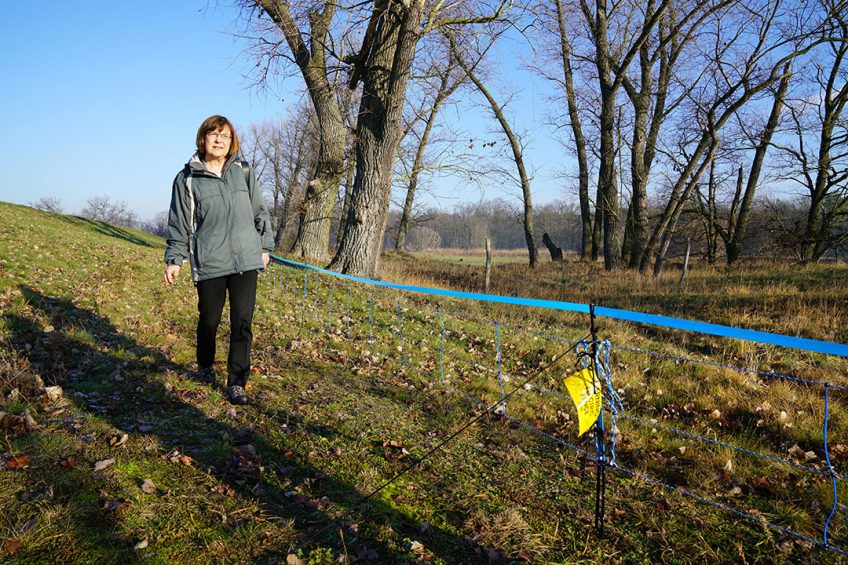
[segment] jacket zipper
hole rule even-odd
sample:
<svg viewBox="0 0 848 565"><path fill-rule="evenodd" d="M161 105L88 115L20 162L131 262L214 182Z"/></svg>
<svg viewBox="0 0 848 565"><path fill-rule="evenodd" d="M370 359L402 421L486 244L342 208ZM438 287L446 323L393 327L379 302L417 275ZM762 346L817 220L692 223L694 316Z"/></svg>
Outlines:
<svg viewBox="0 0 848 565"><path fill-rule="evenodd" d="M220 187L222 194L222 196L227 203L227 239L230 250L230 255L233 261L233 267L235 271L239 271L238 259L235 255L232 244L232 234L236 231L233 227L232 208L232 190L228 190L226 197L224 194L224 189L225 187L229 188L227 183L224 181L226 175L231 167L227 166L222 172L220 179L221 183Z"/></svg>

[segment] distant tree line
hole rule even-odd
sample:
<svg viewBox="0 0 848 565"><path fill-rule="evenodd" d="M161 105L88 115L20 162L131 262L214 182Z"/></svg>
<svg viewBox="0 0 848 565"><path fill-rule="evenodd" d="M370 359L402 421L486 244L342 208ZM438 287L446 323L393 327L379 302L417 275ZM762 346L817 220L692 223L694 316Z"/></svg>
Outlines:
<svg viewBox="0 0 848 565"><path fill-rule="evenodd" d="M426 220L415 225L407 235L407 249L412 251L426 249L450 248L455 249L482 249L487 237L494 248L509 250L525 248L526 244L522 223L522 212L517 205L502 199L457 205L453 211L427 210ZM804 222L808 207L802 199L780 200L763 198L756 201L751 210L747 235L741 243L738 258L756 259L801 260L802 251L796 232ZM564 201L544 203L536 208L536 239L541 242L546 232L556 246L572 256L580 256L582 241L581 217L578 203ZM669 244L668 259L680 256L685 252L687 241L691 244L691 253L711 264L723 259L702 209L697 203L691 201L681 214L679 226ZM401 210L393 210L385 236L386 248L395 247L397 230L400 220ZM842 243L831 248L821 259L848 259L848 244ZM662 212L661 202L649 203L649 213L656 216ZM721 206L718 211L730 215L730 210ZM842 229L848 229L848 221L843 220Z"/></svg>

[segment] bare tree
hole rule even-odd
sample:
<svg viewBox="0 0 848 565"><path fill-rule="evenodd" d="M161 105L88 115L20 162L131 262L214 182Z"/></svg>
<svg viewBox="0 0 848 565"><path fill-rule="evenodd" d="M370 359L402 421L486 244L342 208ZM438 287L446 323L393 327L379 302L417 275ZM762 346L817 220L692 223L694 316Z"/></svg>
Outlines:
<svg viewBox="0 0 848 565"><path fill-rule="evenodd" d="M666 153L672 161L672 175L668 176L669 189L664 207L655 224L642 255L640 270L645 271L653 260L655 274L661 270L661 264L683 206L715 156L719 145L719 134L725 124L747 104L764 96L789 73L788 62L812 48L805 26L813 26L806 19L785 17L785 8L783 0L769 0L756 12L743 5L733 13L718 14L710 21L711 56L703 71L709 80L699 81L698 87L687 94L688 114L684 113L678 123L676 149Z"/></svg>
<svg viewBox="0 0 848 565"><path fill-rule="evenodd" d="M43 197L38 200L29 204L33 208L47 212L60 214L64 213L64 208L60 200L56 197Z"/></svg>
<svg viewBox="0 0 848 565"><path fill-rule="evenodd" d="M122 200L119 201L110 199L107 195L89 198L80 213L84 217L89 219L127 227L136 227L138 223L137 217L126 202Z"/></svg>
<svg viewBox="0 0 848 565"><path fill-rule="evenodd" d="M724 243L727 263L732 264L739 259L753 208L755 194L759 185L766 155L779 124L780 116L791 78L791 62L787 62L784 66L782 78L775 92L770 114L762 129L757 132L748 132L744 122L740 124L740 129L747 134L748 138L753 145L754 153L746 183L744 180L743 167L738 168L737 180L728 211L726 220L721 221L715 195L715 162L711 163L710 178L708 185L709 190L706 197L698 192L701 210L705 210L709 218L708 237L714 234L720 236ZM715 253L714 248L709 255L714 261Z"/></svg>
<svg viewBox="0 0 848 565"><path fill-rule="evenodd" d="M275 247L291 251L302 217L305 213L304 197L310 177L314 171L318 157L318 126L313 107L307 103L296 106L287 117L252 125L245 140L245 147L256 155L254 162L260 189L270 197L270 213L275 226Z"/></svg>
<svg viewBox="0 0 848 565"><path fill-rule="evenodd" d="M420 82L422 86L422 107L416 113L423 125L423 131L418 134L411 123L406 130L416 137L416 141L413 160L406 176L408 180L406 192L397 231L396 248L400 250L405 249L407 232L417 223L413 221L413 208L419 185L419 179L427 167L425 157L439 113L445 103L465 80L464 74L458 71L458 64L451 50L445 56L443 48L430 55L429 65L424 71L424 78ZM429 88L429 77L434 77L438 84L433 88ZM417 218L418 222L426 220L427 216ZM444 65L440 63L446 56L447 61ZM436 50L435 44L432 49Z"/></svg>
<svg viewBox="0 0 848 565"><path fill-rule="evenodd" d="M588 104L581 105L575 80L573 39L579 32L580 23L578 14L579 7L569 5L561 0L555 0L552 4L548 2L539 2L535 9L539 24L536 29L539 33L537 42L547 64L536 68L536 72L555 84L563 94L555 97L558 102L564 99L567 110L567 126L571 136L570 143L566 144L566 149L575 155L577 163L577 192L580 209L582 234L580 253L581 259L588 260L592 249L593 222L592 217L592 203L589 196L590 173L588 141L584 129L585 118L582 114L588 113ZM563 127L560 109L553 111L553 121L557 127ZM599 245L595 245L595 250L599 249Z"/></svg>
<svg viewBox="0 0 848 565"><path fill-rule="evenodd" d="M450 35L451 51L458 63L469 79L486 99L492 112L508 140L522 192L523 206L523 224L526 244L528 249L530 268L536 268L538 261L538 252L535 235L531 186L531 180L524 163L523 148L520 138L515 132L506 118L503 107L495 98L479 77L472 65L466 62L463 55L459 53L455 39Z"/></svg>
<svg viewBox="0 0 848 565"><path fill-rule="evenodd" d="M799 256L802 262L816 262L830 250L848 241L848 230L845 225L848 214L848 119L844 113L848 97L848 21L845 17L844 3L833 0L820 0L818 7L829 15L821 34L825 43L807 63L809 72L808 82L817 89L788 103L795 137L794 143L780 146L786 157L784 177L801 186L809 199L805 217L792 230L798 242Z"/></svg>
<svg viewBox="0 0 848 565"><path fill-rule="evenodd" d="M672 76L676 73L681 76L682 61L692 43L696 41L707 20L736 2L736 0L705 1L701 0L676 0L670 4L648 37L639 47L638 70L634 77L624 75L622 85L631 103L633 115L632 136L630 144L630 173L631 197L625 234L628 245L622 250L630 268L634 268L640 265L649 235L649 227L647 210L649 177L657 154L657 143L665 121L697 85L699 76L685 84L678 82L679 88L674 92Z"/></svg>
<svg viewBox="0 0 848 565"><path fill-rule="evenodd" d="M168 211L162 211L154 215L152 218L141 223L141 229L147 232L164 238L168 236L169 232L168 225Z"/></svg>
<svg viewBox="0 0 848 565"><path fill-rule="evenodd" d="M425 16L425 0L376 0L359 52L348 60L353 66L349 86L355 89L361 78L363 89L357 126L356 170L348 215L344 218L345 228L335 256L328 267L347 273L376 277L379 270L379 261L388 214L394 162L402 135L402 114L410 71L419 40L429 32L452 24L459 25L485 23L495 20L511 6L511 0L498 0L489 14L485 2L459 2L446 7L441 1L429 5ZM472 12L471 8L483 9L483 14Z"/></svg>
<svg viewBox="0 0 848 565"><path fill-rule="evenodd" d="M319 133L318 156L308 181L298 233L293 249L298 255L322 259L328 256L329 236L333 209L344 169L346 133L333 82L329 77L327 61L331 25L340 3L335 0L327 0L305 8L301 3L294 3L281 0L257 0L246 4L261 8L284 35L291 56L283 59L295 62L303 78L316 113ZM264 28L260 43L271 61L280 54L280 44L267 38L272 37L270 28ZM308 22L308 34L300 29L306 25L299 22L292 12L292 4L306 12L300 19Z"/></svg>
<svg viewBox="0 0 848 565"><path fill-rule="evenodd" d="M622 246L620 212L615 165L616 154L615 141L616 98L631 64L636 56L643 51L643 46L669 6L672 0L647 0L641 14L635 10L627 13L622 13L626 5L620 2L609 4L607 0L595 0L593 10L587 0L580 0L581 9L594 43L596 71L601 100L601 108L599 116L600 138L598 183L599 199L597 205L602 211L605 268L610 271L620 266ZM610 38L610 23L621 44L612 44ZM631 29L631 21L634 16L641 16L637 29Z"/></svg>

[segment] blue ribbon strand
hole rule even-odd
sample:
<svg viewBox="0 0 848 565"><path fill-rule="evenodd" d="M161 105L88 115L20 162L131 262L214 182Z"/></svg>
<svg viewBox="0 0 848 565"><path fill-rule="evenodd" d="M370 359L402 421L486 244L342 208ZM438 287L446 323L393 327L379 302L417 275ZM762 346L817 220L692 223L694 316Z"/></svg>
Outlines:
<svg viewBox="0 0 848 565"><path fill-rule="evenodd" d="M848 345L837 343L789 336L722 325L599 306L594 309L597 316L643 324L742 340L843 357L848 357ZM577 303L454 291L372 280L336 272L270 255L276 262L299 268L308 269L331 276L375 286L431 295L504 304L528 306L560 311L566 311L589 314L589 305Z"/></svg>

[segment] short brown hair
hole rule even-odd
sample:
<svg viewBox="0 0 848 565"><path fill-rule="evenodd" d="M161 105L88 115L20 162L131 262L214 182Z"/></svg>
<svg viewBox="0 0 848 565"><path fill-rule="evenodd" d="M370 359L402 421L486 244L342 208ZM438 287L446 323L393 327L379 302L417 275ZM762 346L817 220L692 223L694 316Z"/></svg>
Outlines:
<svg viewBox="0 0 848 565"><path fill-rule="evenodd" d="M230 147L226 158L229 158L233 155L238 153L240 148L237 134L232 124L226 117L219 115L214 115L209 117L202 123L197 132L196 145L198 153L204 159L206 150L205 145L205 141L207 134L224 128L225 127L229 128L232 137Z"/></svg>

